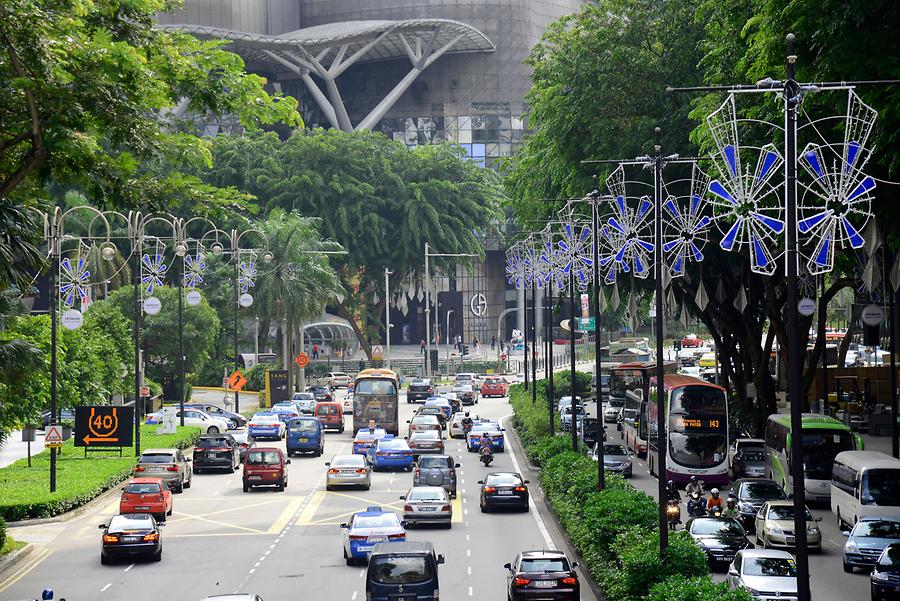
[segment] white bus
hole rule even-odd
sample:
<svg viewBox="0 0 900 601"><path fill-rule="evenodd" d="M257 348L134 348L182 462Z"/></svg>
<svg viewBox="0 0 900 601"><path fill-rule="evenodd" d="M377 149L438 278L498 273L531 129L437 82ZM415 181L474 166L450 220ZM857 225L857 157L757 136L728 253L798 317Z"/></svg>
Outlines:
<svg viewBox="0 0 900 601"><path fill-rule="evenodd" d="M851 527L862 517L879 517L886 516L900 518L900 460L881 452L869 451L845 451L836 455L832 472L831 495L831 508L836 517L839 528Z"/></svg>

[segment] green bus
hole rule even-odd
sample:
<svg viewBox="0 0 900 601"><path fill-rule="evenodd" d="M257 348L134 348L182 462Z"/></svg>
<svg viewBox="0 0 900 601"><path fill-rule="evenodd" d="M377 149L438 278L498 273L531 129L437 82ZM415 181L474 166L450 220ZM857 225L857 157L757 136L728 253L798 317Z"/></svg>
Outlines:
<svg viewBox="0 0 900 601"><path fill-rule="evenodd" d="M851 450L862 450L864 445L861 437L853 433L848 425L829 416L820 414L804 413L802 417L802 445L805 492L808 501L830 502L832 473L835 456L841 452ZM768 419L765 430L765 440L768 458L768 477L779 483L788 494L792 494L792 484L790 452L792 441L791 419L789 414L771 414Z"/></svg>

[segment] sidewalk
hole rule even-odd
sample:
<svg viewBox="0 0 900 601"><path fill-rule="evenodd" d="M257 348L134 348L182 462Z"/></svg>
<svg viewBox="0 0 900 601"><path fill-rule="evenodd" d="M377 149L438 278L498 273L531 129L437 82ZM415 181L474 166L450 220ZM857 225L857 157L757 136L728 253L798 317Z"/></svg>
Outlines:
<svg viewBox="0 0 900 601"><path fill-rule="evenodd" d="M21 442L22 434L20 430L11 431L6 441L0 448L0 468L5 467L15 462L28 456L28 443ZM31 443L31 455L34 456L45 450L44 443L44 432L37 429L35 441Z"/></svg>

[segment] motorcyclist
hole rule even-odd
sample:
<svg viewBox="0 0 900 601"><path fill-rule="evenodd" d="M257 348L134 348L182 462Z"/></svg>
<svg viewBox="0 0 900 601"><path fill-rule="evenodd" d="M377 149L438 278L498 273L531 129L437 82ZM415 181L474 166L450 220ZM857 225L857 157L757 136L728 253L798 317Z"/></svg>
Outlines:
<svg viewBox="0 0 900 601"><path fill-rule="evenodd" d="M722 513L723 517L728 517L735 518L739 517L740 513L736 506L735 499L731 497L729 497L726 502L725 508Z"/></svg>
<svg viewBox="0 0 900 601"><path fill-rule="evenodd" d="M698 480L696 476L691 476L690 481L686 486L686 493L689 497L693 492L697 492L701 497L704 493L703 486L702 482Z"/></svg>
<svg viewBox="0 0 900 601"><path fill-rule="evenodd" d="M464 432L468 432L472 428L473 420L470 416L470 414L467 410L464 415L463 419L461 420L461 424Z"/></svg>
<svg viewBox="0 0 900 601"><path fill-rule="evenodd" d="M666 487L667 493L667 501L675 501L680 503L681 498L674 481L673 480L669 480Z"/></svg>
<svg viewBox="0 0 900 601"><path fill-rule="evenodd" d="M711 512L715 509L721 510L724 504L723 501L719 495L719 491L717 488L713 488L710 492L711 492L711 496L707 501L707 511Z"/></svg>
<svg viewBox="0 0 900 601"><path fill-rule="evenodd" d="M688 515L695 517L705 515L705 499L701 496L699 492L695 491L690 494L687 503L687 507Z"/></svg>

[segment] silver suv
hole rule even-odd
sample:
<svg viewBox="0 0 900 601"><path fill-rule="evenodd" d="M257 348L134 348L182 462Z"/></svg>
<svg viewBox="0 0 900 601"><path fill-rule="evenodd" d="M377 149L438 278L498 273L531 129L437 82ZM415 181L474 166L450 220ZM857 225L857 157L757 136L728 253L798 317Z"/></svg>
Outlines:
<svg viewBox="0 0 900 601"><path fill-rule="evenodd" d="M161 478L175 493L180 493L186 488L190 488L192 481L192 471L189 464L191 460L183 455L182 450L172 448L148 449L144 450L135 469L137 477Z"/></svg>
<svg viewBox="0 0 900 601"><path fill-rule="evenodd" d="M427 455L419 457L414 472L413 486L441 486L445 488L453 499L457 497L457 479L456 468L460 467L460 463L455 463L452 457L448 455Z"/></svg>

